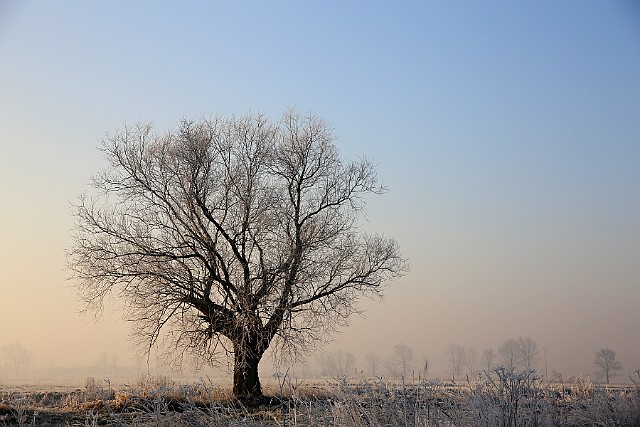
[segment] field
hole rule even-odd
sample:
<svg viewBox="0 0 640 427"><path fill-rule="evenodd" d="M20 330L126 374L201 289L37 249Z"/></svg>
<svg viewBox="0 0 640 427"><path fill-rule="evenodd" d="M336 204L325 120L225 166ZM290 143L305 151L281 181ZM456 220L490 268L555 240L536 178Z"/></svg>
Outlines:
<svg viewBox="0 0 640 427"><path fill-rule="evenodd" d="M457 383L437 381L392 382L376 378L363 381L340 379L310 382L281 378L265 387L266 398L254 400L237 400L232 397L228 386L215 385L210 379L204 379L188 384L179 384L163 376L143 377L117 386L88 377L81 388L56 387L52 385L23 387L0 385L0 425L97 426L303 426L316 425L351 426L640 426L640 389L634 386L622 385L611 386L595 385L587 379L579 379L570 384L544 383L533 376L499 373L484 380Z"/></svg>

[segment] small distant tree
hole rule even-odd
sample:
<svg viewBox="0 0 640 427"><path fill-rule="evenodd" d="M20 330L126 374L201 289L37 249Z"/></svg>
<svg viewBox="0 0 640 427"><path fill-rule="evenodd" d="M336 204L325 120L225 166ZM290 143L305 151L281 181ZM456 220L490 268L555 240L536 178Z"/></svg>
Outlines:
<svg viewBox="0 0 640 427"><path fill-rule="evenodd" d="M616 353L612 350L607 348L603 348L596 352L594 363L594 367L597 369L597 373L602 377L604 377L607 384L609 384L611 378L615 377L617 375L615 371L618 371L622 369L622 365L620 363L616 358Z"/></svg>
<svg viewBox="0 0 640 427"><path fill-rule="evenodd" d="M487 374L491 373L494 367L495 367L496 355L493 349L491 348L487 348L483 350L482 357L482 362L483 368L487 373Z"/></svg>
<svg viewBox="0 0 640 427"><path fill-rule="evenodd" d="M4 372L4 375L16 377L14 376L25 375L31 367L33 359L32 357L32 353L19 342L12 342L14 343L7 344L0 347L0 372Z"/></svg>
<svg viewBox="0 0 640 427"><path fill-rule="evenodd" d="M341 371L341 375L348 376L353 373L355 372L356 362L356 358L354 354L350 352L346 352L344 356L344 364L340 366L344 368L344 369L345 370Z"/></svg>
<svg viewBox="0 0 640 427"><path fill-rule="evenodd" d="M394 349L394 354L392 358L390 363L393 367L393 369L397 375L401 375L404 379L409 378L409 376L415 368L415 364L416 360L412 349L405 343L401 343L396 345Z"/></svg>
<svg viewBox="0 0 640 427"><path fill-rule="evenodd" d="M371 371L371 376L376 376L377 369L379 366L380 361L380 357L377 353L373 352L368 352L365 354L365 358Z"/></svg>
<svg viewBox="0 0 640 427"><path fill-rule="evenodd" d="M473 348L467 348L466 351L466 365L471 375L474 376L476 375L478 366L477 365L477 353L475 349Z"/></svg>
<svg viewBox="0 0 640 427"><path fill-rule="evenodd" d="M319 357L320 372L320 376L325 377L331 377L335 375L336 369L335 365L336 365L333 355L326 353L322 353Z"/></svg>
<svg viewBox="0 0 640 427"><path fill-rule="evenodd" d="M462 370L467 363L467 355L466 350L463 346L452 344L447 347L447 352L450 370L454 380L462 374Z"/></svg>
<svg viewBox="0 0 640 427"><path fill-rule="evenodd" d="M529 371L534 370L539 359L539 350L536 341L529 337L519 337L517 341L518 345L519 359L523 369Z"/></svg>
<svg viewBox="0 0 640 427"><path fill-rule="evenodd" d="M517 341L513 339L508 339L503 342L503 344L499 347L498 352L500 357L500 361L502 365L514 370L519 367L519 360L520 348Z"/></svg>

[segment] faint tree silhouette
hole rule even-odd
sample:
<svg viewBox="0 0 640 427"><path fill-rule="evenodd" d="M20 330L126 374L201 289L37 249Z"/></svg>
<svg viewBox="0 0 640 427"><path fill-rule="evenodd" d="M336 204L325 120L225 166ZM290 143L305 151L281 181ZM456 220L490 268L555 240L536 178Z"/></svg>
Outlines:
<svg viewBox="0 0 640 427"><path fill-rule="evenodd" d="M465 354L466 352L466 365L471 375L474 376L477 374L478 366L478 359L476 350L473 348L467 348Z"/></svg>
<svg viewBox="0 0 640 427"><path fill-rule="evenodd" d="M491 348L487 348L483 350L482 357L482 362L483 368L486 372L487 374L491 373L494 367L495 367L496 355L493 349Z"/></svg>
<svg viewBox="0 0 640 427"><path fill-rule="evenodd" d="M594 366L597 370L598 375L604 378L607 384L609 384L611 378L615 377L617 375L615 371L618 371L622 369L622 365L620 363L616 358L616 352L608 348L604 348L597 351L595 357Z"/></svg>
<svg viewBox="0 0 640 427"><path fill-rule="evenodd" d="M335 350L321 355L322 374L326 377L334 377L338 376L343 377L350 376L354 371L356 359L354 355L350 352L339 350Z"/></svg>
<svg viewBox="0 0 640 427"><path fill-rule="evenodd" d="M535 369L537 364L539 360L539 350L536 341L529 337L519 337L517 341L519 349L519 358L523 369L530 371Z"/></svg>
<svg viewBox="0 0 640 427"><path fill-rule="evenodd" d="M371 375L375 377L381 360L380 356L377 353L373 352L368 352L365 354L365 358L368 364L368 366L371 371Z"/></svg>
<svg viewBox="0 0 640 427"><path fill-rule="evenodd" d="M19 342L16 341L2 346L0 348L0 372L3 372L5 376L16 377L26 374L32 366L33 360L32 353Z"/></svg>
<svg viewBox="0 0 640 427"><path fill-rule="evenodd" d="M390 365L395 374L404 378L408 379L414 370L416 361L413 351L406 343L396 344L394 348L394 353L390 361Z"/></svg>
<svg viewBox="0 0 640 427"><path fill-rule="evenodd" d="M507 367L512 370L516 370L519 366L520 352L520 348L517 341L514 339L508 339L503 342L503 344L499 347L498 352L501 360L501 364Z"/></svg>
<svg viewBox="0 0 640 427"><path fill-rule="evenodd" d="M450 344L447 348L447 352L449 365L449 369L455 382L455 378L460 376L463 368L467 365L467 353L465 348L460 345Z"/></svg>

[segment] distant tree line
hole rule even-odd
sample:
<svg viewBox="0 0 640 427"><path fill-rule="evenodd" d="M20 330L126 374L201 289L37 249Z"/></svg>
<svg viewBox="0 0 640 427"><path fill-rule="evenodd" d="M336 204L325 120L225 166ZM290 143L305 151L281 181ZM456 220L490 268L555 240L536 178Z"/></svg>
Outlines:
<svg viewBox="0 0 640 427"><path fill-rule="evenodd" d="M558 381L562 380L562 374L553 370L552 376L548 376L548 348L540 348L532 337L507 338L496 350L492 348L484 348L480 354L476 349L457 344L450 344L446 349L447 371L452 381L463 380L468 376L474 378L493 375L498 367L521 373L539 374L546 378ZM427 357L418 358L411 347L404 343L394 345L391 355L385 358L375 351L369 351L364 354L364 360L359 364L354 354L344 350L339 350L323 353L317 358L315 375L321 377L378 377L385 376L389 378L411 380L426 379L429 373L430 363ZM596 352L593 366L595 370L596 378L608 383L623 369L614 351L604 347ZM640 382L640 369L629 374L632 381ZM307 365L304 369L305 376L315 376Z"/></svg>
<svg viewBox="0 0 640 427"><path fill-rule="evenodd" d="M384 376L397 379L414 380L426 379L430 368L429 360L425 356L420 360L405 342L394 345L392 354L386 358L373 351L366 352L362 364L358 365L356 356L351 352L342 349L321 353L317 359L315 372L307 362L303 364L301 374L306 377L377 377ZM485 348L479 356L475 349L456 344L450 344L446 350L449 374L454 381L462 379L467 375L474 377L485 375L491 375L496 367L501 366L517 372L536 372L539 364L544 363L543 376L547 377L547 362L548 352L545 347L541 352L535 340L531 336L506 339L496 351L491 348ZM19 377L28 374L33 366L33 354L19 342L14 342L0 346L0 376L5 377ZM593 365L597 379L601 380L608 384L623 368L617 357L616 352L609 348L602 348L595 353ZM102 375L116 375L119 369L117 354L108 355L103 351L96 363ZM640 368L629 373L630 380L640 386ZM562 380L562 375L555 371L550 379L558 381Z"/></svg>

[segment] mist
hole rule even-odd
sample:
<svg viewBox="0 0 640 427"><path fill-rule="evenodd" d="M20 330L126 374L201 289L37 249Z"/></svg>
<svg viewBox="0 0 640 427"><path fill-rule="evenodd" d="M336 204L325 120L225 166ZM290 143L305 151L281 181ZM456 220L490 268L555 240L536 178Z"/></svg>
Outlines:
<svg viewBox="0 0 640 427"><path fill-rule="evenodd" d="M83 313L66 260L74 227L73 206L92 176L107 166L98 141L124 124L151 119L160 131L174 128L181 119L258 112L276 118L287 105L315 111L331 124L344 157L372 159L388 192L368 199L362 230L395 238L411 266L410 274L389 283L383 300L360 300L363 313L301 360L285 364L266 355L259 368L265 380L288 369L299 376L339 375L340 370L327 368L328 359L353 355L346 375L369 377L368 352L380 356L380 375L397 376L388 366L398 344L408 345L416 359L411 373L431 378L452 379L449 345L475 350L478 360L486 348L497 352L505 340L528 336L538 344L537 373L598 377L593 363L598 349L613 348L622 367L614 381L628 382L628 373L639 368L640 291L640 45L632 10L619 3L560 4L548 2L513 6L493 2L486 6L429 3L322 5L251 3L250 11L231 4L152 5L146 2L112 2L108 5L64 3L23 3L0 7L0 91L0 348L25 350L19 370L0 365L0 382L129 378L156 372L182 379L207 376L230 382L229 367L166 366L157 351L134 346L120 296L112 294L100 313Z"/></svg>

